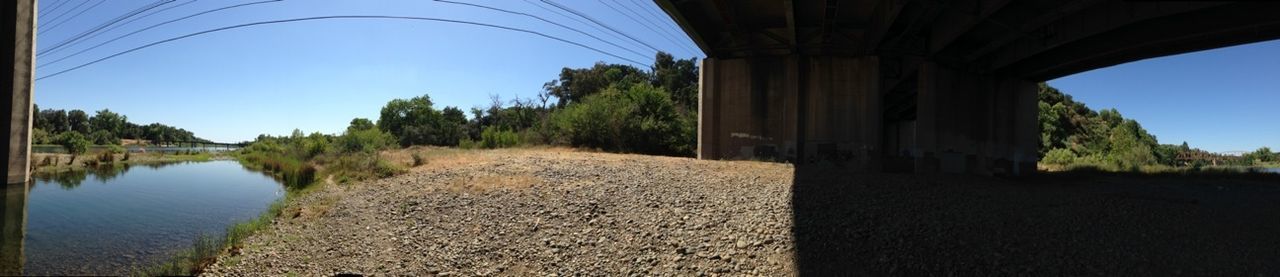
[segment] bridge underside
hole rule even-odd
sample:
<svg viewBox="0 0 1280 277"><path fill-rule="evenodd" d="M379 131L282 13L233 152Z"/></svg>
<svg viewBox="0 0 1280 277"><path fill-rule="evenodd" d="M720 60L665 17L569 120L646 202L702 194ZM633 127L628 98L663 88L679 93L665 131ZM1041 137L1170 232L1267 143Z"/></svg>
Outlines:
<svg viewBox="0 0 1280 277"><path fill-rule="evenodd" d="M1139 2L1087 0L989 0L922 1L906 0L741 0L655 0L709 56L702 64L698 156L704 159L777 159L805 163L831 161L865 171L940 172L1017 175L1034 172L1038 157L1037 82L1083 71L1147 58L1280 38L1280 4L1249 2Z"/></svg>

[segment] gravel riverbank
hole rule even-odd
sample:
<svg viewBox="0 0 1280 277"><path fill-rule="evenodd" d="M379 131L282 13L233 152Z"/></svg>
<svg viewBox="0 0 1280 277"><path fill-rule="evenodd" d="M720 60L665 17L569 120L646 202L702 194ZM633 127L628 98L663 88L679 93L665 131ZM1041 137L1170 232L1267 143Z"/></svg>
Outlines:
<svg viewBox="0 0 1280 277"><path fill-rule="evenodd" d="M984 275L1276 274L1280 251L1280 187L1275 182L1192 180L1123 180L1092 178L1011 181L986 178L892 175L808 174L827 170L806 168L799 171L786 164L741 161L730 162L552 150L461 151L435 157L406 175L349 185L329 185L299 199L273 227L247 239L244 247L220 258L205 274L222 276L367 274L382 275L520 276L577 275L759 275L768 276L845 274Z"/></svg>

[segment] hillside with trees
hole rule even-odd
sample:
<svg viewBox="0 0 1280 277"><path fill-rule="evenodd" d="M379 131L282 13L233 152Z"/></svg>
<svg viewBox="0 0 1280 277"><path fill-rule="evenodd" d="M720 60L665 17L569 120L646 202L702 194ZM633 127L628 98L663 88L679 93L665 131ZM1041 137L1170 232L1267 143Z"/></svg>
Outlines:
<svg viewBox="0 0 1280 277"><path fill-rule="evenodd" d="M1254 166L1280 161L1280 155L1271 152L1269 148L1264 147L1241 157L1226 157L1189 146L1185 141L1180 144L1160 144L1155 136L1147 132L1137 121L1123 117L1116 109L1093 110L1057 89L1041 83L1039 91L1039 121L1041 130L1040 147L1041 163L1057 166L1090 167L1108 170L1133 170L1155 166L1205 166L1208 160L1219 159L1230 165ZM1200 159L1179 159L1179 157L1200 157Z"/></svg>

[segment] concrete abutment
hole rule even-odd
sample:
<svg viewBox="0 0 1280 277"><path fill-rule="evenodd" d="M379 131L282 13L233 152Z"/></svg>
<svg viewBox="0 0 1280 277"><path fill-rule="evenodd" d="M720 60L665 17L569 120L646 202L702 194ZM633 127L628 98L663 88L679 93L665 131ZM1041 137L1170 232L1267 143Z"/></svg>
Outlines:
<svg viewBox="0 0 1280 277"><path fill-rule="evenodd" d="M782 160L798 163L834 162L851 170L876 172L888 170L927 173L941 172L986 175L1024 175L1034 173L1038 141L1036 83L1015 78L986 75L950 68L931 62L921 63L911 85L903 86L882 75L884 65L878 56L843 57L789 55L726 59L709 58L704 60L701 73L698 155L702 159L743 159Z"/></svg>
<svg viewBox="0 0 1280 277"><path fill-rule="evenodd" d="M0 87L9 88L10 92L1 98L4 102L0 104L7 107L9 116L3 121L8 132L4 154L8 160L6 168L7 184L20 184L30 180L30 156L33 99L35 30L36 0L11 0L0 4L0 36L4 37L7 51L0 52L0 58L12 65L4 68L1 79Z"/></svg>

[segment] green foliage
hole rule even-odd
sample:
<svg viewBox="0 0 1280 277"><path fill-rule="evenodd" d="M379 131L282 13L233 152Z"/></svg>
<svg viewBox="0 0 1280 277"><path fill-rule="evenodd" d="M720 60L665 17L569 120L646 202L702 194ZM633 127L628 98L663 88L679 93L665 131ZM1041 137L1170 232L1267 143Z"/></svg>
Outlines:
<svg viewBox="0 0 1280 277"><path fill-rule="evenodd" d="M607 64L600 62L589 68L577 69L563 68L558 80L544 85L549 94L559 99L559 105L562 106L581 101L590 95L598 93L609 87L621 84L636 84L648 81L650 76L640 69L629 65L615 64Z"/></svg>
<svg viewBox="0 0 1280 277"><path fill-rule="evenodd" d="M1161 147L1155 137L1150 134L1135 121L1123 117L1116 109L1108 109L1096 112L1081 103L1075 102L1071 97L1054 88L1041 84L1039 95L1040 149L1043 162L1051 164L1063 164L1064 153L1056 153L1051 162L1049 151L1062 149L1079 156L1074 162L1095 165L1105 168L1128 170L1160 163L1173 164L1178 153L1169 151L1170 147Z"/></svg>
<svg viewBox="0 0 1280 277"><path fill-rule="evenodd" d="M347 132L337 138L337 151L341 153L374 153L387 148L395 144L395 138L388 133L375 128L362 129L356 128L348 128Z"/></svg>
<svg viewBox="0 0 1280 277"><path fill-rule="evenodd" d="M364 118L354 118L349 124L348 129L347 127L347 132L360 131L368 130L373 129L378 127L372 122L368 119Z"/></svg>
<svg viewBox="0 0 1280 277"><path fill-rule="evenodd" d="M1057 148L1051 150L1047 152L1045 156L1041 161L1048 164L1059 165L1067 165L1072 163L1076 160L1076 156L1069 149Z"/></svg>
<svg viewBox="0 0 1280 277"><path fill-rule="evenodd" d="M501 148L507 148L516 146L521 143L519 134L508 130L499 130L494 127L489 127L482 132L481 139L478 146L482 148L490 149Z"/></svg>
<svg viewBox="0 0 1280 277"><path fill-rule="evenodd" d="M121 140L113 135L113 134L105 130L96 130L88 136L88 139L96 145L121 145Z"/></svg>
<svg viewBox="0 0 1280 277"><path fill-rule="evenodd" d="M69 154L76 155L86 153L91 142L78 132L74 131L68 131L60 135L55 139L55 143L64 147Z"/></svg>
<svg viewBox="0 0 1280 277"><path fill-rule="evenodd" d="M571 104L551 115L555 126L574 145L617 151L669 155L691 155L693 150L694 127L689 118L678 113L668 94L660 88L655 88L647 84L640 84L624 90L613 87L601 93L589 96L580 103Z"/></svg>
<svg viewBox="0 0 1280 277"><path fill-rule="evenodd" d="M32 144L49 144L53 143L52 138L48 132L43 129L37 128L33 128L31 136L32 136Z"/></svg>
<svg viewBox="0 0 1280 277"><path fill-rule="evenodd" d="M449 146L456 145L463 136L463 126L466 122L465 115L457 108L446 108L447 114L433 108L433 104L427 95L407 99L394 99L382 108L377 125L379 129L389 132L397 138L401 146L420 145L428 145Z"/></svg>
<svg viewBox="0 0 1280 277"><path fill-rule="evenodd" d="M67 119L69 130L78 132L83 134L91 132L91 127L87 113L81 110L72 110L67 113Z"/></svg>

